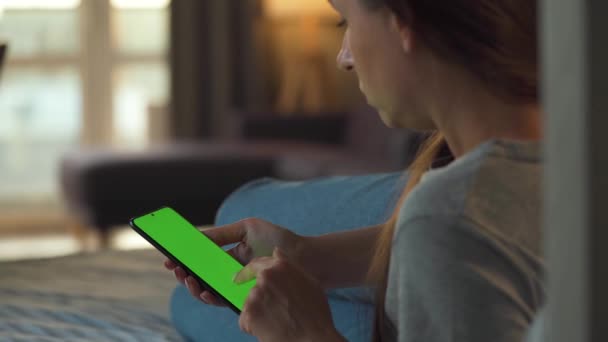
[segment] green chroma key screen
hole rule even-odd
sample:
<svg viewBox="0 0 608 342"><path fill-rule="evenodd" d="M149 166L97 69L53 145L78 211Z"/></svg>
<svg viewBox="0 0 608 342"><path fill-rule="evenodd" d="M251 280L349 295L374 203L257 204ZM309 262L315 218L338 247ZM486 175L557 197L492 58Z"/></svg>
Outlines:
<svg viewBox="0 0 608 342"><path fill-rule="evenodd" d="M233 276L243 268L241 264L198 230L189 222L171 208L166 207L149 214L131 220L133 227L142 230L152 240L162 247L170 254L226 299L240 311L242 311L245 301L250 291L255 285L255 279L246 283L238 285L233 282Z"/></svg>

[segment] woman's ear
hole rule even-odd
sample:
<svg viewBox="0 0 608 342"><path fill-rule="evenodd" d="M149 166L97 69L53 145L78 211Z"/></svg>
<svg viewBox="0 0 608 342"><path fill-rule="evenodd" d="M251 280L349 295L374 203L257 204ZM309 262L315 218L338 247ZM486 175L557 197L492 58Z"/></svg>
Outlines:
<svg viewBox="0 0 608 342"><path fill-rule="evenodd" d="M390 15L390 23L391 29L398 34L401 44L403 51L407 53L411 52L413 48L413 44L414 36L410 26L406 24L401 20L392 12Z"/></svg>

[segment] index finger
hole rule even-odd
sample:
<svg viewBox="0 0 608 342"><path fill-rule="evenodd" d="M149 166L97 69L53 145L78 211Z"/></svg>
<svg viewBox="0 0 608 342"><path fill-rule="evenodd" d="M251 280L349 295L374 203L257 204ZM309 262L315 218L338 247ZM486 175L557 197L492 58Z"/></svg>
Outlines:
<svg viewBox="0 0 608 342"><path fill-rule="evenodd" d="M233 282L238 285L245 283L256 278L258 273L259 273L265 269L271 267L275 261L272 257L261 257L253 260L236 274L233 279Z"/></svg>
<svg viewBox="0 0 608 342"><path fill-rule="evenodd" d="M245 224L243 220L235 223L223 226L211 228L203 229L199 230L219 246L223 246L235 243L241 242L245 238L246 234Z"/></svg>
<svg viewBox="0 0 608 342"><path fill-rule="evenodd" d="M255 259L247 265L239 272L234 276L233 282L237 284L241 284L256 278L258 273L265 269L273 266L277 261L281 259L285 259L284 254L278 249L280 248L275 248L272 257L263 257Z"/></svg>

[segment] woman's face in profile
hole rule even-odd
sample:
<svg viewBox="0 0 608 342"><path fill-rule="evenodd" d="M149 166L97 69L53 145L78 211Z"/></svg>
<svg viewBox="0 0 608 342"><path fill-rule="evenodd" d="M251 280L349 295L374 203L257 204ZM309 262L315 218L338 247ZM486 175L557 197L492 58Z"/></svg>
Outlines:
<svg viewBox="0 0 608 342"><path fill-rule="evenodd" d="M369 104L378 110L383 121L388 127L401 127L422 130L433 129L434 126L424 111L422 103L424 83L420 77L422 73L414 49L413 38L408 28L398 22L395 16L389 10L384 8L372 10L366 7L363 0L330 0L331 4L343 17L346 28L341 50L337 58L338 66L343 70L356 72L359 80L359 86Z"/></svg>

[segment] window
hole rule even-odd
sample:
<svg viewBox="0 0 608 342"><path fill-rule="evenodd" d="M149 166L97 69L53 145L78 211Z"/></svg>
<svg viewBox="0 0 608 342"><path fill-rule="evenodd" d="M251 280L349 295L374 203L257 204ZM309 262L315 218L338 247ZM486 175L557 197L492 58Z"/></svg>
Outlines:
<svg viewBox="0 0 608 342"><path fill-rule="evenodd" d="M169 0L109 0L105 1L59 0L1 0L0 5L0 42L7 42L9 46L7 60L0 78L0 211L15 207L30 208L34 205L57 208L60 204L57 186L59 160L65 152L83 143L121 148L141 148L150 143L148 128L152 123L148 114L151 106L162 107L168 102L169 71L166 57L168 46L169 26L168 22Z"/></svg>
<svg viewBox="0 0 608 342"><path fill-rule="evenodd" d="M116 53L115 58L116 62L112 70L113 104L113 140L117 145L134 147L143 146L148 142L150 121L155 118L149 116L149 106L161 106L167 103L168 97L168 68L164 54L167 50L169 29L166 9L169 4L169 0L112 0L112 12L111 39Z"/></svg>
<svg viewBox="0 0 608 342"><path fill-rule="evenodd" d="M0 87L0 201L38 201L55 191L55 174L56 162L67 147L77 143L81 120L81 101L80 90L82 86L79 71L79 61L80 39L72 33L80 30L78 11L79 1L44 1L4 0L0 19L0 39L9 44L8 60L3 72Z"/></svg>

